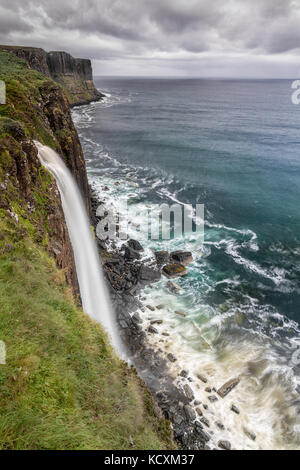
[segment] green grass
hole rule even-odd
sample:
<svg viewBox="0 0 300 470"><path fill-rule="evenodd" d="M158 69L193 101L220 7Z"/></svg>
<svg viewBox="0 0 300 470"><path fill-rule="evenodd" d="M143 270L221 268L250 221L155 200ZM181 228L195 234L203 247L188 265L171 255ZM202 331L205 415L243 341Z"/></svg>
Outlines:
<svg viewBox="0 0 300 470"><path fill-rule="evenodd" d="M53 261L44 250L25 236L23 227L12 218L0 218L0 337L7 345L7 365L0 365L0 449L159 449L172 447L168 423L155 417L150 396L136 375L135 370L129 368L114 355L100 326L89 319L74 303L71 292L66 286L62 272L57 269Z"/></svg>

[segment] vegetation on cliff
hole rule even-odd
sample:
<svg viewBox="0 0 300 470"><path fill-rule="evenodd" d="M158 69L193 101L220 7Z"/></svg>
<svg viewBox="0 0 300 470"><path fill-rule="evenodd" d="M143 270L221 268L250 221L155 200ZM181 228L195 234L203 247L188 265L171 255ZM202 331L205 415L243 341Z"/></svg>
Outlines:
<svg viewBox="0 0 300 470"><path fill-rule="evenodd" d="M133 369L130 369L115 356L101 327L90 320L76 303L70 286L74 287L73 259L58 192L52 176L40 166L32 139L36 139L58 150L65 159L85 194L86 179L78 137L71 121L68 103L59 86L50 79L35 71L29 70L23 61L12 54L0 52L0 78L7 83L7 104L0 106L0 340L5 342L7 350L6 364L0 365L0 449L159 449L172 447L169 425L165 420L156 417L150 396Z"/></svg>

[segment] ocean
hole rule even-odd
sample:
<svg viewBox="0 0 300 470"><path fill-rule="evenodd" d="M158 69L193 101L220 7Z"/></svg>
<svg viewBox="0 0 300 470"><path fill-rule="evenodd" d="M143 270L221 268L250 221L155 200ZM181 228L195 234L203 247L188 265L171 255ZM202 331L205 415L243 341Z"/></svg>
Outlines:
<svg viewBox="0 0 300 470"><path fill-rule="evenodd" d="M162 319L163 323L157 327L160 333L149 338L154 346L175 354L178 360L171 368L176 381L180 369L187 369L192 380L191 385L197 398L207 405L211 431L215 440L228 438L236 449L291 449L300 448L300 299L300 108L291 102L291 80L239 80L159 79L100 77L95 80L98 88L106 94L104 101L73 109L73 117L83 146L90 184L118 210L123 212L127 202L140 212L131 226L133 238L139 238L145 249L145 258L151 258L153 250L188 250L193 252L194 261L188 268L188 275L174 281L183 289L179 295L170 294L164 279L145 291L142 299L145 305L164 305L162 309L153 312L146 308L140 312L145 324L154 319ZM138 224L145 225L147 209L152 204L174 204L204 204L205 223L204 244L195 234L187 233L184 237L161 241L149 240L134 230ZM225 398L210 404L204 386L196 379L199 373L207 377L209 386L218 388L231 378L240 377L240 384ZM230 410L233 403L240 411L239 416ZM225 427L224 431L216 424L221 422Z"/></svg>

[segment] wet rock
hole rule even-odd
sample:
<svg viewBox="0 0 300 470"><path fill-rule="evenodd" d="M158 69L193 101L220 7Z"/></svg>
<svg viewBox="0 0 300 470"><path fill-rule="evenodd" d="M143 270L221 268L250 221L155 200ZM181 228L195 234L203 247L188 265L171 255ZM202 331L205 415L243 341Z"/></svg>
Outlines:
<svg viewBox="0 0 300 470"><path fill-rule="evenodd" d="M231 408L232 411L237 414L240 414L240 412L238 408L234 405L232 405Z"/></svg>
<svg viewBox="0 0 300 470"><path fill-rule="evenodd" d="M248 428L243 428L243 430L246 436L253 441L257 440L256 439L256 435L252 432L247 429Z"/></svg>
<svg viewBox="0 0 300 470"><path fill-rule="evenodd" d="M190 421L194 421L196 419L196 415L195 411L191 406L187 405L186 404L183 408L187 418Z"/></svg>
<svg viewBox="0 0 300 470"><path fill-rule="evenodd" d="M182 289L176 284L171 281L168 281L167 283L167 287L170 291L171 292L175 294L179 294L180 293Z"/></svg>
<svg viewBox="0 0 300 470"><path fill-rule="evenodd" d="M216 396L212 395L208 397L208 400L212 403L216 402L217 400L218 402L218 398Z"/></svg>
<svg viewBox="0 0 300 470"><path fill-rule="evenodd" d="M204 430L199 427L196 428L197 433L199 436L200 440L204 441L205 442L209 442L211 438L210 438L209 434L204 431Z"/></svg>
<svg viewBox="0 0 300 470"><path fill-rule="evenodd" d="M206 410L208 410L208 406L205 404L203 404L203 408Z"/></svg>
<svg viewBox="0 0 300 470"><path fill-rule="evenodd" d="M117 181L115 182L114 183L115 186L120 186L120 182Z"/></svg>
<svg viewBox="0 0 300 470"><path fill-rule="evenodd" d="M219 422L216 422L217 427L221 430L223 430L221 431L225 430L225 425L224 427L223 423Z"/></svg>
<svg viewBox="0 0 300 470"><path fill-rule="evenodd" d="M152 306L150 305L145 306L150 310L154 312L155 310L156 309Z"/></svg>
<svg viewBox="0 0 300 470"><path fill-rule="evenodd" d="M212 389L210 387L206 387L205 390L205 392L210 393L212 392Z"/></svg>
<svg viewBox="0 0 300 470"><path fill-rule="evenodd" d="M223 398L226 396L239 384L240 380L239 378L234 378L225 383L222 387L219 388L218 392L217 392L220 397Z"/></svg>
<svg viewBox="0 0 300 470"><path fill-rule="evenodd" d="M172 264L169 264L165 265L162 271L165 276L170 279L179 277L187 275L187 271L185 267L182 264L176 263Z"/></svg>
<svg viewBox="0 0 300 470"><path fill-rule="evenodd" d="M150 334L158 334L158 330L152 326L149 326L147 330Z"/></svg>
<svg viewBox="0 0 300 470"><path fill-rule="evenodd" d="M203 416L200 420L205 426L210 427L210 423L208 419L204 417Z"/></svg>
<svg viewBox="0 0 300 470"><path fill-rule="evenodd" d="M187 370L182 370L179 375L184 378L187 378L189 373Z"/></svg>
<svg viewBox="0 0 300 470"><path fill-rule="evenodd" d="M190 386L187 384L186 383L183 387L186 397L191 401L194 399L194 395L192 390Z"/></svg>
<svg viewBox="0 0 300 470"><path fill-rule="evenodd" d="M133 322L137 324L141 324L143 321L139 314L136 312L132 317Z"/></svg>
<svg viewBox="0 0 300 470"><path fill-rule="evenodd" d="M168 360L173 363L177 361L177 358L171 353L170 352L167 356Z"/></svg>
<svg viewBox="0 0 300 470"><path fill-rule="evenodd" d="M191 252L179 251L174 252L170 253L170 258L171 260L184 266L186 266L192 262L193 262L193 257Z"/></svg>
<svg viewBox="0 0 300 470"><path fill-rule="evenodd" d="M166 251L155 251L154 253L156 260L157 265L160 266L160 267L169 262L169 253Z"/></svg>
<svg viewBox="0 0 300 470"><path fill-rule="evenodd" d="M203 412L202 412L201 408L197 407L196 410L196 414L197 412L198 416L202 417L203 416Z"/></svg>
<svg viewBox="0 0 300 470"><path fill-rule="evenodd" d="M135 251L139 252L143 252L144 250L143 246L137 241L133 239L129 239L127 243L127 246Z"/></svg>
<svg viewBox="0 0 300 470"><path fill-rule="evenodd" d="M158 305L156 307L157 310L162 310L164 307L164 305L162 304Z"/></svg>
<svg viewBox="0 0 300 470"><path fill-rule="evenodd" d="M104 186L106 187L103 187L103 191L109 191L109 190L108 186Z"/></svg>
<svg viewBox="0 0 300 470"><path fill-rule="evenodd" d="M205 376L201 374L197 374L197 378L203 382L203 383L207 383L208 381L206 377Z"/></svg>
<svg viewBox="0 0 300 470"><path fill-rule="evenodd" d="M124 256L126 260L131 261L137 260L140 259L140 252L133 249L128 246L124 246Z"/></svg>
<svg viewBox="0 0 300 470"><path fill-rule="evenodd" d="M156 325L154 324L161 325L163 322L163 320L160 320L156 319L158 320L153 320L149 323L152 325Z"/></svg>
<svg viewBox="0 0 300 470"><path fill-rule="evenodd" d="M218 447L224 450L231 450L231 443L229 441L221 440L218 443Z"/></svg>
<svg viewBox="0 0 300 470"><path fill-rule="evenodd" d="M149 266L142 265L140 268L138 275L138 279L141 283L145 284L149 284L160 281L161 276L160 272L154 269L147 267Z"/></svg>
<svg viewBox="0 0 300 470"><path fill-rule="evenodd" d="M176 314L184 318L186 318L186 316L183 312L179 311L175 311L175 315Z"/></svg>
<svg viewBox="0 0 300 470"><path fill-rule="evenodd" d="M202 402L198 400L195 400L194 403L195 406L197 406L201 405Z"/></svg>

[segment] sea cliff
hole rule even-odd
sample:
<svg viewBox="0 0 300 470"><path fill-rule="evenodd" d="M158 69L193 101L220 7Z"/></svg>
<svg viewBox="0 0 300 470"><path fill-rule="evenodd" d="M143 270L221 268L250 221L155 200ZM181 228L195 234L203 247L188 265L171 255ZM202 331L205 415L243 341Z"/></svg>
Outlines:
<svg viewBox="0 0 300 470"><path fill-rule="evenodd" d="M79 294L72 250L57 187L53 177L40 165L34 140L49 146L59 153L73 174L81 190L88 212L90 212L90 200L84 160L80 143L70 115L71 87L77 87L76 73L87 83L91 76L88 62L73 62L67 53L55 53L51 60L44 51L27 48L17 48L13 51L0 51L0 79L6 83L7 103L0 107L0 338L6 344L6 363L0 366L0 449L174 449L169 423L159 416L149 393L135 372L115 356L101 327L90 320L80 308ZM67 75L74 65L77 72L73 75ZM68 76L68 86L64 80Z"/></svg>
<svg viewBox="0 0 300 470"><path fill-rule="evenodd" d="M62 51L55 51L47 52L40 48L25 47L19 46L0 46L0 50L13 53L18 57L26 61L28 67L41 73L46 76L51 78L62 86L71 106L86 104L95 101L100 100L104 95L97 90L93 81L93 76L91 63L90 59L73 58L69 53Z"/></svg>

